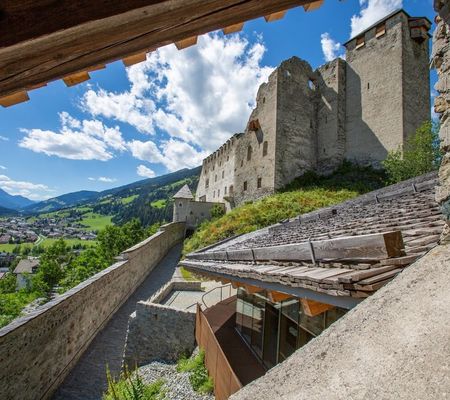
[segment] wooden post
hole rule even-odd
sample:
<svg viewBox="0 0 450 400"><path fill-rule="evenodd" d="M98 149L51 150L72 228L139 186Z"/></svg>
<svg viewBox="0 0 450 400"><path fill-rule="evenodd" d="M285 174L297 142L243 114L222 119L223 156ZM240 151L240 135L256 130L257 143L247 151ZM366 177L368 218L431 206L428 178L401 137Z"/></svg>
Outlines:
<svg viewBox="0 0 450 400"><path fill-rule="evenodd" d="M141 53L130 56L122 59L122 61L126 67L128 67L141 62L146 61L146 53L144 52L145 53Z"/></svg>

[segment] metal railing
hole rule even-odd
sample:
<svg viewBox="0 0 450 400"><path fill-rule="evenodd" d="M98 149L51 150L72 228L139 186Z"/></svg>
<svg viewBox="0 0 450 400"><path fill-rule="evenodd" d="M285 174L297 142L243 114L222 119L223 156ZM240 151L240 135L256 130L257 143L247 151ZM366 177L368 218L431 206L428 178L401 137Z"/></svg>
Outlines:
<svg viewBox="0 0 450 400"><path fill-rule="evenodd" d="M220 301L224 301L223 300L232 296L232 285L230 284L225 284L227 285L218 286L206 292L202 295L201 300L203 304L204 307L209 308L208 304L206 303L205 298L212 293L220 289ZM187 310L197 305L198 304L199 304L201 308L202 306L203 305L196 302L185 308ZM224 297L224 290L225 292L227 288L228 290L228 296Z"/></svg>

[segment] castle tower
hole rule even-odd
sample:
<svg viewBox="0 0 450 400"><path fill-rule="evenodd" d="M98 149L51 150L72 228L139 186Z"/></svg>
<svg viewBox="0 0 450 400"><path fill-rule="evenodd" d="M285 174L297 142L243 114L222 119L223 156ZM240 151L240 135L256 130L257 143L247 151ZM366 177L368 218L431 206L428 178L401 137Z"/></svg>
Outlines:
<svg viewBox="0 0 450 400"><path fill-rule="evenodd" d="M186 222L188 218L190 210L189 207L190 202L194 199L192 193L187 184L185 184L173 197L174 201L173 212L173 222Z"/></svg>
<svg viewBox="0 0 450 400"><path fill-rule="evenodd" d="M346 158L354 161L375 164L386 158L387 151L400 149L407 138L425 121L430 119L430 89L428 75L429 52L428 33L432 23L425 18L412 18L402 9L389 15L346 43L346 122L345 126L346 138Z"/></svg>

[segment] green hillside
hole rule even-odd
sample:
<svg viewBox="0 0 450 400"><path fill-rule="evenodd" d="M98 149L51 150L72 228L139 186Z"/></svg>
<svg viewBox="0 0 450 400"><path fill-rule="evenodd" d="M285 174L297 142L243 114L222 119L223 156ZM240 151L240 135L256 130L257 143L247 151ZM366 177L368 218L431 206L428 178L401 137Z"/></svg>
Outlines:
<svg viewBox="0 0 450 400"><path fill-rule="evenodd" d="M367 192L385 186L386 178L382 171L378 171L368 168L358 167L345 163L334 173L327 177L320 177L313 173L308 173L291 183L280 192L255 202L250 202L236 208L226 215L211 221L204 222L189 239L185 241L183 253L186 254L213 243L235 235L246 233L272 225L284 219L289 218L350 199Z"/></svg>

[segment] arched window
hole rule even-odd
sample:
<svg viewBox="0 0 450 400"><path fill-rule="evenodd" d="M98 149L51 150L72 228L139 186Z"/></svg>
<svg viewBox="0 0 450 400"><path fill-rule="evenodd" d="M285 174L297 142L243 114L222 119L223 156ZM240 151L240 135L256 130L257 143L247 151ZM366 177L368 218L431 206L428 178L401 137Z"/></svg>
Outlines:
<svg viewBox="0 0 450 400"><path fill-rule="evenodd" d="M247 161L250 161L252 156L252 147L250 146L248 146L247 153Z"/></svg>
<svg viewBox="0 0 450 400"><path fill-rule="evenodd" d="M266 156L268 153L268 142L266 141L264 141L263 146L263 156Z"/></svg>

